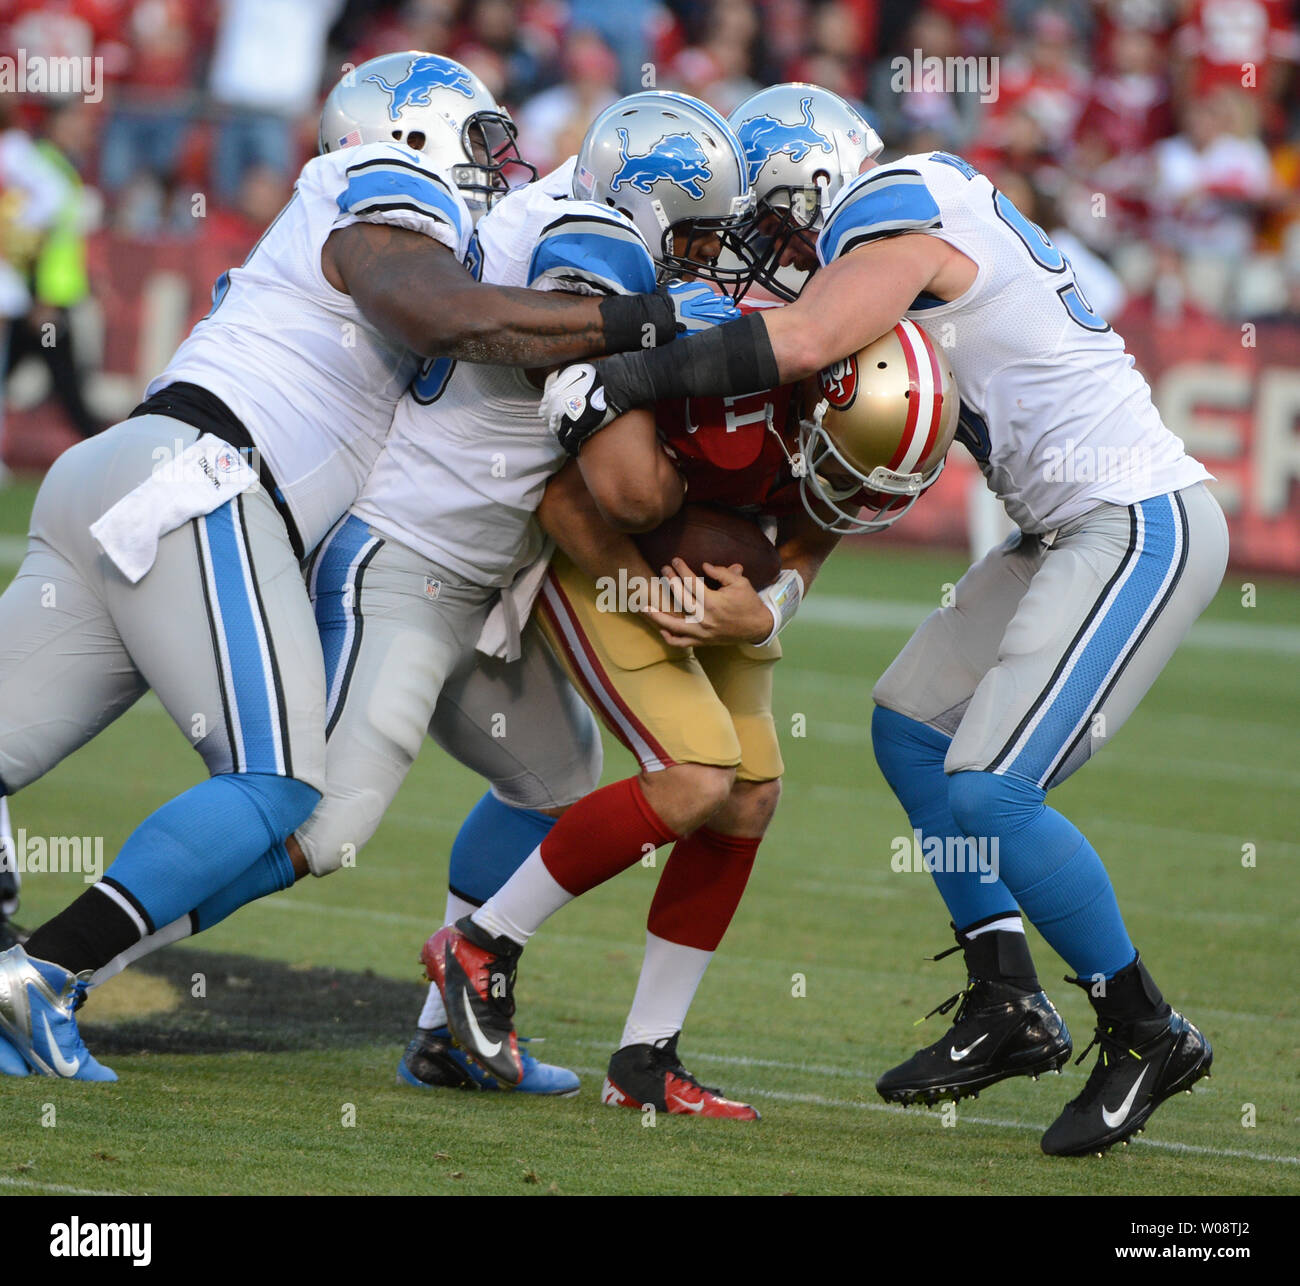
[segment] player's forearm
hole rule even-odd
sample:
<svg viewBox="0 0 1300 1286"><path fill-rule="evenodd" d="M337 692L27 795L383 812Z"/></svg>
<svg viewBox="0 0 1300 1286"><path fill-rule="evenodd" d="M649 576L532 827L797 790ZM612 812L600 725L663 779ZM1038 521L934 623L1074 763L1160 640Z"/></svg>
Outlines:
<svg viewBox="0 0 1300 1286"><path fill-rule="evenodd" d="M571 463L548 484L537 515L540 525L579 569L595 581L608 576L616 581L621 570L631 577L642 577L647 583L655 575L629 536L618 531L606 522L588 489L576 464Z"/></svg>
<svg viewBox="0 0 1300 1286"><path fill-rule="evenodd" d="M447 248L416 232L384 225L357 223L331 233L322 255L322 268L331 285L352 297L365 319L390 340L426 357L446 357L497 365L545 367L621 351L650 343L665 344L676 334L676 317L671 300L662 293L601 298L481 284L475 280Z"/></svg>
<svg viewBox="0 0 1300 1286"><path fill-rule="evenodd" d="M585 486L606 524L619 532L650 531L679 510L686 489L680 475L659 444L652 413L641 408L622 415L582 451L578 464Z"/></svg>
<svg viewBox="0 0 1300 1286"><path fill-rule="evenodd" d="M839 543L840 535L826 531L813 523L801 512L782 522L777 537L777 546L783 570L792 569L799 572L807 593L826 559Z"/></svg>
<svg viewBox="0 0 1300 1286"><path fill-rule="evenodd" d="M437 318L427 318L423 351L486 364L528 367L548 367L638 347L647 342L666 343L676 327L671 304L658 295L636 295L599 298L520 288L478 285L459 293L443 305Z"/></svg>
<svg viewBox="0 0 1300 1286"><path fill-rule="evenodd" d="M609 406L621 410L662 400L707 396L738 396L792 383L860 350L893 327L936 272L935 265L945 252L932 238L900 237L861 248L812 275L800 298L790 305L749 314L745 318L674 343L670 349L630 352L605 360L599 367Z"/></svg>

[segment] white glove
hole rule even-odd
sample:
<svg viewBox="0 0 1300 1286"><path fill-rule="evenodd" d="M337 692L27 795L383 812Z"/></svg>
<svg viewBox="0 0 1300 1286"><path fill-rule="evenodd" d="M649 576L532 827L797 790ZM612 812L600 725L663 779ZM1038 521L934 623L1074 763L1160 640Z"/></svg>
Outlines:
<svg viewBox="0 0 1300 1286"><path fill-rule="evenodd" d="M616 418L618 411L606 406L606 391L597 367L590 363L581 363L560 368L547 378L538 411L567 453L575 458L589 438Z"/></svg>

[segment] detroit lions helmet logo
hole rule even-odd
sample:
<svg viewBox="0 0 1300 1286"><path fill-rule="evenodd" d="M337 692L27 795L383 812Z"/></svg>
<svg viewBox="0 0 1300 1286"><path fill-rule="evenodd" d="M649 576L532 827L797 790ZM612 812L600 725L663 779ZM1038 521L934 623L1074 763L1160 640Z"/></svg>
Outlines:
<svg viewBox="0 0 1300 1286"><path fill-rule="evenodd" d="M788 154L794 162L801 162L816 148L833 155L833 147L829 138L815 128L811 111L812 97L807 95L801 100L802 120L793 124L786 123L770 115L761 114L743 122L736 131L748 161L748 178L751 185L755 184L762 166L775 154Z"/></svg>
<svg viewBox="0 0 1300 1286"><path fill-rule="evenodd" d="M666 135L653 144L645 154L630 155L628 132L620 127L617 132L620 142L620 166L609 185L610 192L616 192L625 184L646 195L651 194L654 184L666 180L679 187L695 200L702 200L705 194L702 185L713 177L708 158L699 142L688 134Z"/></svg>
<svg viewBox="0 0 1300 1286"><path fill-rule="evenodd" d="M365 81L377 83L390 96L389 117L394 122L399 120L402 112L409 106L431 106L431 91L437 88L447 88L472 99L474 91L473 84L468 71L452 60L437 56L421 56L412 61L405 75L393 86L376 73L367 76Z"/></svg>

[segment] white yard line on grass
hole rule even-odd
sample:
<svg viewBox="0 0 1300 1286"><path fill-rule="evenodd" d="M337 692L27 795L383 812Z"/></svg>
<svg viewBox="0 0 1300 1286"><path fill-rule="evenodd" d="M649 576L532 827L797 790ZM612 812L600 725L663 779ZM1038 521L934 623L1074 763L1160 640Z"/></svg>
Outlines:
<svg viewBox="0 0 1300 1286"><path fill-rule="evenodd" d="M411 925L428 934L432 931L432 917L353 906L339 907L317 903L298 898L272 896L262 898L248 904L244 910L254 909L328 915L369 920L374 922ZM546 940L557 944L587 948L628 947L627 943L620 938L547 932ZM1280 1022L1298 1022L1300 1018L1243 1011L1214 1010L1221 1016L1273 1023ZM770 964L770 960L724 953L712 967L747 967ZM834 965L818 963L820 971L863 976L887 976L878 971L858 969L849 965ZM798 1064L781 1064L797 1070ZM1177 912L1187 917L1195 913ZM1212 913L1206 912L1204 917L1213 918Z"/></svg>
<svg viewBox="0 0 1300 1286"><path fill-rule="evenodd" d="M800 621L828 626L858 629L913 629L936 605L894 600L876 600L836 595L818 595L814 592L800 608ZM1268 652L1286 656L1300 654L1300 627L1280 624L1251 624L1216 621L1202 621L1194 625L1184 645L1190 647L1249 652Z"/></svg>
<svg viewBox="0 0 1300 1286"><path fill-rule="evenodd" d="M69 1195L104 1197L128 1195L118 1190L99 1190L87 1189L36 1180L23 1179L0 1175L0 1186L4 1187L33 1189L41 1191Z"/></svg>
<svg viewBox="0 0 1300 1286"><path fill-rule="evenodd" d="M926 1113L925 1109L909 1109L890 1104L841 1099L815 1094L733 1087L731 1093L743 1095L744 1099L757 1098L790 1103L852 1109L896 1115L931 1116L937 1123L940 1119L938 1111ZM1130 1145L1188 1154L1247 1160L1261 1163L1285 1165L1300 1165L1300 1157L1221 1148L1138 1137L1130 1141ZM995 1128L1042 1133L1048 1128L1046 1124L962 1115L959 1110L958 1121ZM571 1070L583 1075L604 1077L605 1067L575 1066ZM745 1063L750 1060L693 1055L697 1061L713 1061L723 1063Z"/></svg>

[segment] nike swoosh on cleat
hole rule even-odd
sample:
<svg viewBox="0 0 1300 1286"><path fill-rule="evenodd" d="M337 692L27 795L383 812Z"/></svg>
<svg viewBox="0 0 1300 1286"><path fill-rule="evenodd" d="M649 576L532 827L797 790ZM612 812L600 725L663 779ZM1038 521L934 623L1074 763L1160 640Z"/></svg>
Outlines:
<svg viewBox="0 0 1300 1286"><path fill-rule="evenodd" d="M1106 1125L1111 1128L1115 1128L1123 1124L1129 1115L1139 1089L1149 1068L1145 1066L1121 1105L1115 1112L1111 1112L1102 1104L1102 1117Z"/></svg>
<svg viewBox="0 0 1300 1286"><path fill-rule="evenodd" d="M63 1057L50 1029L47 1015L42 1014L41 1019L44 1026L45 1037L50 1050L50 1054L56 1073L63 1077L74 1077L80 1066L79 1057L69 1061Z"/></svg>
<svg viewBox="0 0 1300 1286"><path fill-rule="evenodd" d="M502 1042L491 1043L487 1041L477 1023L469 1003L468 991L462 987L462 993L465 1009L466 1019L476 1046L476 1051L486 1057L494 1057L502 1048Z"/></svg>
<svg viewBox="0 0 1300 1286"><path fill-rule="evenodd" d="M963 1050L950 1049L950 1057L952 1061L961 1061L966 1057L980 1044L986 1039L989 1033L986 1032L970 1045Z"/></svg>
<svg viewBox="0 0 1300 1286"><path fill-rule="evenodd" d="M668 1105L671 1110L674 1104L681 1110L694 1113L698 1113L702 1111L704 1104L702 1101L694 1103L687 1102L675 1094L668 1100Z"/></svg>

